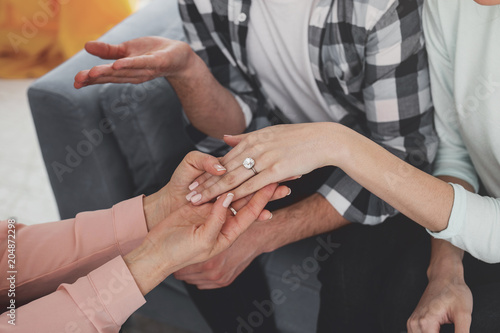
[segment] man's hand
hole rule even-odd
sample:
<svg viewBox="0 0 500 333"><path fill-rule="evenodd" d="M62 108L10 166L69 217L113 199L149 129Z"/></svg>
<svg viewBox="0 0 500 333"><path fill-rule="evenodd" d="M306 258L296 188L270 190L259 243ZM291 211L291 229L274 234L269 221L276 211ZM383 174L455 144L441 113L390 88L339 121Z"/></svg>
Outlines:
<svg viewBox="0 0 500 333"><path fill-rule="evenodd" d="M78 89L89 85L109 83L129 83L138 84L159 77L165 77L175 91L191 124L204 133L215 138L222 138L224 134L238 134L243 133L246 127L244 114L234 95L217 81L205 63L191 48L187 43L159 37L142 37L114 45L96 41L88 42L85 46L86 51L103 59L117 59L114 63L96 66L89 70L80 71L75 77L74 87Z"/></svg>
<svg viewBox="0 0 500 333"><path fill-rule="evenodd" d="M256 257L262 253L257 245L258 241L257 232L256 234L252 227L244 234L228 249L218 255L207 261L184 268L174 273L176 278L190 284L196 285L200 289L214 289L224 287L230 285ZM256 222L259 223L272 223L270 222Z"/></svg>
<svg viewBox="0 0 500 333"><path fill-rule="evenodd" d="M473 305L473 298L470 290L462 278L457 277L451 280L438 279L430 281L417 307L409 319L407 325L409 333L439 333L441 325L451 323L455 324L455 333L464 333L469 332L471 323L471 317Z"/></svg>
<svg viewBox="0 0 500 333"><path fill-rule="evenodd" d="M151 80L158 77L172 77L180 75L187 69L192 67L197 57L188 44L184 42L172 40L160 37L141 37L117 45L113 45L96 41L86 43L85 48L87 52L103 59L118 59L114 63L96 66L89 70L80 71L76 76L74 86L78 89L88 85L108 83L140 83Z"/></svg>
<svg viewBox="0 0 500 333"><path fill-rule="evenodd" d="M293 242L339 228L349 223L318 193L288 207L275 211L272 221L266 222L256 222L227 250L208 261L187 267L173 274L176 278L195 285L201 289L210 289L223 287L231 284L238 275L260 254L272 251ZM235 202L232 207L237 207Z"/></svg>
<svg viewBox="0 0 500 333"><path fill-rule="evenodd" d="M233 242L258 218L265 206L274 195L278 185L273 183L257 192L254 196L241 204L238 214L234 216L228 209L234 196L230 193L222 196L214 203L208 203L202 206L184 205L170 215L151 229L142 244L124 257L125 262L129 268L143 294L147 293L172 273L188 265L208 260L230 247Z"/></svg>

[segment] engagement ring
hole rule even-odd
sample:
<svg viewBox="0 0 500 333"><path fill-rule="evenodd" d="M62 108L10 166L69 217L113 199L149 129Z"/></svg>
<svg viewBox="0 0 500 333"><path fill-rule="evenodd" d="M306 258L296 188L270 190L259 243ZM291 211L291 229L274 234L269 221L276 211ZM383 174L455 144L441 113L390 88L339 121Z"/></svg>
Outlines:
<svg viewBox="0 0 500 333"><path fill-rule="evenodd" d="M253 171L256 176L258 173L255 169L254 167L255 163L254 159L250 158L246 158L243 162L243 165L245 168Z"/></svg>

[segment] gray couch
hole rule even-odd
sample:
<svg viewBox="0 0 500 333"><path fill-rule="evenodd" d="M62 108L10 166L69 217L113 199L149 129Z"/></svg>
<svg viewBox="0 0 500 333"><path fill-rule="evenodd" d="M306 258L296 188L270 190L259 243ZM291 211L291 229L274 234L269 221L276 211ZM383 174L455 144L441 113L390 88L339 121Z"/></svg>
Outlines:
<svg viewBox="0 0 500 333"><path fill-rule="evenodd" d="M166 80L160 79L141 85L107 85L87 87L80 90L73 89L73 78L77 72L105 62L82 51L60 66L35 82L28 91L29 100L44 160L62 218L72 217L80 211L107 208L120 201L144 193L151 193L165 184L173 170L185 154L193 148L186 136L182 124L182 112L180 104ZM319 305L319 283L316 277L318 268L314 256L318 249L325 251L325 241L314 237L259 257L264 266L271 290L280 295L280 304L275 306L277 324L281 332L314 332ZM156 35L176 39L184 39L176 0L156 0L121 23L102 37L103 41L117 43L141 36ZM183 284L173 278L169 278L147 296L148 302L138 312L155 319L192 332L209 332L207 325L187 295ZM301 266L308 274L300 277L292 272L294 266ZM256 311L262 314L263 310L256 307Z"/></svg>

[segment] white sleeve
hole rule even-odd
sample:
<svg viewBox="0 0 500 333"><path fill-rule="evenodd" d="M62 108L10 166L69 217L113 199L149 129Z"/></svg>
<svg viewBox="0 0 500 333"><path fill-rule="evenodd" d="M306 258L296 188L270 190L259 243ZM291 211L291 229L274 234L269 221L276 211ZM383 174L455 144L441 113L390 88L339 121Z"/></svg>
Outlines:
<svg viewBox="0 0 500 333"><path fill-rule="evenodd" d="M477 193L479 189L479 180L460 132L460 124L454 98L454 69L450 59L453 49L449 50L441 24L440 10L443 5L442 0L427 0L424 6L423 23L429 62L431 86L432 95L435 108L435 125L440 141L434 167L433 176L452 176L463 180L472 185Z"/></svg>
<svg viewBox="0 0 500 333"><path fill-rule="evenodd" d="M468 252L473 256L488 263L496 263L500 262L500 198L483 197L477 194L465 190L462 186L455 184L451 184L454 189L454 201L452 211L447 228L440 232L434 232L428 231L433 237L445 240L462 249Z"/></svg>

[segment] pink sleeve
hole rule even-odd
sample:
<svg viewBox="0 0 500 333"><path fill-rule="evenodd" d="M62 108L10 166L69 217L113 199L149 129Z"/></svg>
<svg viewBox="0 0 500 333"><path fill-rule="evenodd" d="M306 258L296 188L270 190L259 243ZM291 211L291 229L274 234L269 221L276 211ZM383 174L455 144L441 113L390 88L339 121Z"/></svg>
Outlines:
<svg viewBox="0 0 500 333"><path fill-rule="evenodd" d="M93 270L118 256L126 254L142 242L147 233L147 229L143 209L143 201L141 196L119 203L110 209L78 214L75 219L29 226L16 224L16 245L15 249L16 259L16 302L17 306L24 304L53 292L62 283L74 283L78 278L86 275ZM7 222L3 220L0 224L0 304L1 308L8 303L7 291L9 287L8 282L4 276L7 271Z"/></svg>
<svg viewBox="0 0 500 333"><path fill-rule="evenodd" d="M94 270L84 277L80 278L73 284L63 284L54 292L16 309L14 326L8 322L12 319L7 312L1 315L0 324L0 332L53 332L118 332L121 326L134 311L144 304L145 300L121 256L118 256L100 267Z"/></svg>

